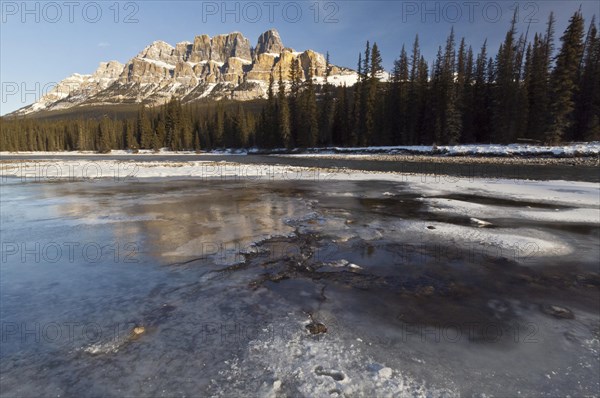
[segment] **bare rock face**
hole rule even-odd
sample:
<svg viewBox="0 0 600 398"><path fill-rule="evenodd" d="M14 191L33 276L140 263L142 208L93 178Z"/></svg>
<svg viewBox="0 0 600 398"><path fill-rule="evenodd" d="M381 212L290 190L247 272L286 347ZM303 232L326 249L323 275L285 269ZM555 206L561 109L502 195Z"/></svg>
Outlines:
<svg viewBox="0 0 600 398"><path fill-rule="evenodd" d="M343 71L343 69L339 67L334 65L330 65L330 75L341 75Z"/></svg>
<svg viewBox="0 0 600 398"><path fill-rule="evenodd" d="M299 55L300 62L306 78L308 78L309 74L309 69L311 69L313 77L324 77L326 70L326 61L323 55L315 52L311 50L307 50Z"/></svg>
<svg viewBox="0 0 600 398"><path fill-rule="evenodd" d="M250 67L251 62L241 58L235 57L230 57L227 62L223 67L223 80L228 82L239 83L243 81L245 71L244 70L245 67Z"/></svg>
<svg viewBox="0 0 600 398"><path fill-rule="evenodd" d="M125 66L117 61L111 61L107 62L101 62L98 68L91 77L94 79L102 80L105 79L109 81L111 80L113 81L119 77L124 67Z"/></svg>
<svg viewBox="0 0 600 398"><path fill-rule="evenodd" d="M277 30L268 30L259 36L256 48L252 50L248 39L238 32L214 36L202 35L196 36L193 42L183 41L173 46L163 41L154 41L124 65L116 61L102 62L92 75L75 74L62 81L36 102L13 113L19 115L45 110L64 109L83 103L96 104L131 102L144 102L152 104L161 104L176 96L186 102L204 98L215 99L226 98L243 101L264 97L271 75L277 81L281 70L282 80L289 80L291 65L295 62L299 63L306 79L311 71L314 77L323 77L326 72L326 61L323 55L311 50L297 52L284 46ZM353 70L332 66L330 84L351 84L356 75Z"/></svg>
<svg viewBox="0 0 600 398"><path fill-rule="evenodd" d="M137 56L136 58L140 58L151 59L156 61L160 61L164 62L168 64L175 65L179 60L174 47L163 41L156 41L147 47L141 52Z"/></svg>
<svg viewBox="0 0 600 398"><path fill-rule="evenodd" d="M193 43L189 42L181 42L176 44L175 50L175 54L178 60L183 61L188 61L192 52L193 48Z"/></svg>
<svg viewBox="0 0 600 398"><path fill-rule="evenodd" d="M111 85L117 80L123 69L124 65L116 61L111 61L107 62L102 62L97 69L92 75L85 75L75 74L61 81L54 87L39 99L35 105L40 109L47 107L60 101L67 101L57 108L66 108L73 102L72 99L82 97L86 98L97 94Z"/></svg>
<svg viewBox="0 0 600 398"><path fill-rule="evenodd" d="M190 77L195 77L196 75L193 68L192 64L188 62L179 62L176 66L174 72L174 76L177 80L177 78Z"/></svg>
<svg viewBox="0 0 600 398"><path fill-rule="evenodd" d="M193 43L191 52L189 60L194 63L210 60L211 52L211 40L208 35L204 34L205 35L196 36Z"/></svg>
<svg viewBox="0 0 600 398"><path fill-rule="evenodd" d="M212 39L211 52L211 59L218 62L226 62L231 57L235 57L248 60L251 60L250 47L249 40L244 37L241 33L236 32L226 35L220 35L216 36Z"/></svg>
<svg viewBox="0 0 600 398"><path fill-rule="evenodd" d="M282 42L278 32L276 30L272 29L265 32L259 37L258 42L256 48L256 56L264 53L270 53L279 54L285 48Z"/></svg>
<svg viewBox="0 0 600 398"><path fill-rule="evenodd" d="M208 83L216 83L220 81L221 73L221 65L217 62L212 60L197 64L194 68L194 71L198 77L200 79Z"/></svg>
<svg viewBox="0 0 600 398"><path fill-rule="evenodd" d="M279 77L280 69L281 71L283 81L284 80L289 80L290 76L290 71L292 63L297 61L297 57L292 49L285 48L281 53L277 61L274 66L274 72L276 77L276 81Z"/></svg>
<svg viewBox="0 0 600 398"><path fill-rule="evenodd" d="M81 91L83 85L89 76L90 75L86 75L75 74L58 83L55 87L44 95L38 102L51 104L52 103L66 98L69 96Z"/></svg>
<svg viewBox="0 0 600 398"><path fill-rule="evenodd" d="M130 83L148 84L149 83L160 84L166 79L171 79L174 75L175 66L179 61L179 57L175 48L163 41L155 41L127 63L120 74L119 81L121 84Z"/></svg>
<svg viewBox="0 0 600 398"><path fill-rule="evenodd" d="M191 64L190 63L181 61L176 66L174 73L174 77L177 82L183 85L190 86L194 86L198 84L198 80Z"/></svg>
<svg viewBox="0 0 600 398"><path fill-rule="evenodd" d="M156 61L143 58L134 58L126 65L119 79L119 82L124 83L130 83L130 82L143 84L152 83L159 84L164 80L172 77L170 64L166 64L161 61Z"/></svg>
<svg viewBox="0 0 600 398"><path fill-rule="evenodd" d="M211 60L224 63L231 57L236 57L250 61L251 60L250 43L248 39L238 32L234 32L226 35L219 35L211 38L207 35L197 36L194 41L189 53L189 61L194 63Z"/></svg>
<svg viewBox="0 0 600 398"><path fill-rule="evenodd" d="M266 94L265 90L262 88L260 84L253 82L246 82L241 84L232 91L231 96L231 100L243 101L247 101L252 100L258 98L264 97Z"/></svg>
<svg viewBox="0 0 600 398"><path fill-rule="evenodd" d="M256 80L269 81L277 56L271 53L260 53L256 58L252 66L252 68L247 74L247 80Z"/></svg>

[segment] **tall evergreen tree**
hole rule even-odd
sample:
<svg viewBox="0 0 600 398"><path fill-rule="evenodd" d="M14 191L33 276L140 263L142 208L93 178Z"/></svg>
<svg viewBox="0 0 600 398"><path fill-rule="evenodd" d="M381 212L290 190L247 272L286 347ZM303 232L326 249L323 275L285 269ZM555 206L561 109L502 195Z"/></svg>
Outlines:
<svg viewBox="0 0 600 398"><path fill-rule="evenodd" d="M582 54L583 54L583 35L584 25L583 18L580 11L577 11L571 18L568 26L561 38L562 45L556 60L556 65L551 77L551 103L550 107L552 120L548 131L546 135L546 140L551 143L558 143L569 133L573 122L572 115L575 105L574 101L577 91L577 85Z"/></svg>
<svg viewBox="0 0 600 398"><path fill-rule="evenodd" d="M545 134L548 130L549 116L549 82L551 58L553 50L554 30L554 14L550 13L545 36L535 35L533 41L530 55L529 70L526 70L525 83L524 82L528 97L528 120L526 133L526 137L540 141L545 140Z"/></svg>
<svg viewBox="0 0 600 398"><path fill-rule="evenodd" d="M493 105L493 141L506 143L514 141L517 135L517 127L519 96L519 84L518 77L520 72L518 62L519 53L517 39L515 38L516 34L517 11L515 10L510 29L507 33L504 41L501 45L496 58L495 67L495 79Z"/></svg>
<svg viewBox="0 0 600 398"><path fill-rule="evenodd" d="M370 59L372 51L371 52L370 42L368 41L367 40L362 67L362 80L366 80L370 77L369 73L371 69Z"/></svg>
<svg viewBox="0 0 600 398"><path fill-rule="evenodd" d="M462 91L461 97L462 127L462 133L461 142L470 143L474 142L475 133L474 130L474 109L473 105L474 87L475 83L474 78L475 69L473 49L470 45L466 54L466 61L464 67L464 81L461 89Z"/></svg>
<svg viewBox="0 0 600 398"><path fill-rule="evenodd" d="M277 145L277 109L274 91L274 76L271 72L269 76L269 81L267 93L267 98L266 117L265 121L264 142L267 147L271 148Z"/></svg>
<svg viewBox="0 0 600 398"><path fill-rule="evenodd" d="M96 144L96 150L101 153L105 153L110 152L111 149L109 137L110 135L110 125L107 118L105 116L98 125L97 131Z"/></svg>
<svg viewBox="0 0 600 398"><path fill-rule="evenodd" d="M462 131L462 124L460 99L460 82L457 82L457 76L464 81L464 72L458 71L455 44L454 28L452 28L449 36L446 45L442 75L442 83L444 99L444 103L442 119L442 143L455 144L459 141ZM464 47L460 50L464 53Z"/></svg>
<svg viewBox="0 0 600 398"><path fill-rule="evenodd" d="M138 111L137 120L137 140L140 144L142 148L146 149L150 149L152 146L153 137L153 133L149 117L148 117L145 105L143 103Z"/></svg>
<svg viewBox="0 0 600 398"><path fill-rule="evenodd" d="M193 129L191 116L188 112L187 108L182 108L179 102L180 111L179 109L181 120L179 128L180 129L179 136L180 141L178 146L184 150L188 150L193 148Z"/></svg>
<svg viewBox="0 0 600 398"><path fill-rule="evenodd" d="M165 118L163 112L159 112L157 121L156 126L154 138L153 145L152 147L154 151L158 151L165 146L166 132L166 125Z"/></svg>
<svg viewBox="0 0 600 398"><path fill-rule="evenodd" d="M332 127L332 139L334 145L350 145L350 137L351 133L350 129L351 115L349 111L347 96L347 88L345 84L339 91L339 95L336 103L335 104L335 110L334 119Z"/></svg>
<svg viewBox="0 0 600 398"><path fill-rule="evenodd" d="M326 64L324 76L324 82L321 93L321 99L322 105L320 108L320 113L319 124L320 128L319 145L332 145L332 127L334 115L333 91L333 87L329 82L329 78L331 71L331 66L329 56L329 52L326 53Z"/></svg>
<svg viewBox="0 0 600 398"><path fill-rule="evenodd" d="M383 71L381 54L376 43L374 43L372 48L370 57L365 57L366 60L370 59L370 64L367 62L363 65L365 68L370 67L370 71L367 77L365 95L366 93L365 108L365 129L361 141L361 145L372 145L374 140L377 126L377 113L380 105L378 93L379 89L379 74ZM369 48L369 42L367 42L367 51Z"/></svg>
<svg viewBox="0 0 600 398"><path fill-rule="evenodd" d="M574 131L573 138L577 140L595 141L600 139L600 38L596 24L595 17L592 17L585 42L585 48L581 73L578 91L576 98Z"/></svg>
<svg viewBox="0 0 600 398"><path fill-rule="evenodd" d="M386 109L387 115L386 120L386 144L408 144L408 103L410 102L408 94L409 76L409 60L404 46L402 46L400 57L394 61L394 68L392 72L391 81L386 100Z"/></svg>
<svg viewBox="0 0 600 398"><path fill-rule="evenodd" d="M413 45L410 61L410 72L408 88L408 99L406 107L407 132L406 142L411 145L416 143L419 131L420 107L422 91L419 86L418 82L420 77L419 72L419 64L421 55L420 51L418 34L416 36Z"/></svg>
<svg viewBox="0 0 600 398"><path fill-rule="evenodd" d="M136 133L134 124L130 121L124 121L125 127L125 141L124 145L126 149L137 151L135 150L139 149L139 144L136 138Z"/></svg>
<svg viewBox="0 0 600 398"><path fill-rule="evenodd" d="M319 132L318 117L318 112L315 87L313 79L313 66L311 62L308 68L308 75L305 83L306 87L303 93L303 99L302 103L303 107L303 129L302 134L304 139L302 140L307 147L313 147L317 144L317 140Z"/></svg>
<svg viewBox="0 0 600 398"><path fill-rule="evenodd" d="M290 113L288 100L286 96L286 86L283 77L282 68L280 64L279 69L278 92L278 128L280 136L280 140L284 147L291 148L292 141L291 137Z"/></svg>
<svg viewBox="0 0 600 398"><path fill-rule="evenodd" d="M363 97L363 88L365 84L365 80L363 78L364 73L362 71L362 53L359 54L357 70L358 80L354 86L353 105L353 121L350 140L348 143L350 146L354 146L358 144L360 138L363 134L364 118L364 110L363 106L364 102Z"/></svg>
<svg viewBox="0 0 600 398"><path fill-rule="evenodd" d="M302 73L300 66L299 60L293 60L290 66L290 72L289 76L290 80L290 93L289 100L290 116L291 138L291 144L292 146L300 144L299 136L300 134L300 123L301 121L299 112L301 107L300 98L300 93L302 82Z"/></svg>

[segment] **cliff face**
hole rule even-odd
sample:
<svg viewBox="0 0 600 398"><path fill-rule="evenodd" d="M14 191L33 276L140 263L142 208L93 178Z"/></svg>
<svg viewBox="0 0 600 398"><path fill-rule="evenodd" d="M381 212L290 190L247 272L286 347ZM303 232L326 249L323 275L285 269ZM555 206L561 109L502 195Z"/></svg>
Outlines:
<svg viewBox="0 0 600 398"><path fill-rule="evenodd" d="M252 48L248 39L238 32L210 37L206 35L196 36L193 42L181 42L174 46L162 41L153 42L124 65L114 61L102 63L93 75L74 74L60 83L35 103L19 110L13 114L26 114L43 110L63 109L82 104L94 105L101 104L142 102L150 104L160 104L175 96L187 102L206 97L217 99L249 100L265 96L268 83L271 73L278 81L280 68L284 80L288 80L290 68L293 62L298 62L306 79L310 69L317 82L322 81L326 71L326 62L324 56L311 50L300 52L285 48L277 30L269 30L259 36L256 46ZM356 79L356 72L331 65L330 84L352 84Z"/></svg>
<svg viewBox="0 0 600 398"><path fill-rule="evenodd" d="M278 32L275 30L269 30L261 35L258 40L256 48L257 54L267 53L271 53L278 54L284 49L284 47Z"/></svg>

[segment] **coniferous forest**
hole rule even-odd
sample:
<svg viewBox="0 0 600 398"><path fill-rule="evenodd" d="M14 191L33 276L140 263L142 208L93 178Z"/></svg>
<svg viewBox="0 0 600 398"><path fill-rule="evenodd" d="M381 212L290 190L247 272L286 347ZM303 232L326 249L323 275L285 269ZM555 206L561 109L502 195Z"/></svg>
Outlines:
<svg viewBox="0 0 600 398"><path fill-rule="evenodd" d="M517 32L514 18L504 40L494 55L485 42L482 47L474 49L451 30L444 45L440 45L434 62L429 63L421 53L418 35L409 46L402 46L388 81L382 81L383 61L377 44L368 42L357 58L358 83L350 87L336 87L328 83L328 69L324 84L315 84L310 74L305 80L300 65L293 63L288 77L276 70L271 74L266 100L251 103L218 101L210 103L182 104L176 97L161 107L140 106L135 115L121 116L107 112L96 117L51 119L25 117L0 119L0 151L34 151L135 149L207 150L219 148L292 148L296 147L443 144L472 143L511 143L522 141L555 144L562 142L600 140L600 33L594 16L587 25L581 12L575 12L562 36L555 38L555 20L551 13L543 32Z"/></svg>

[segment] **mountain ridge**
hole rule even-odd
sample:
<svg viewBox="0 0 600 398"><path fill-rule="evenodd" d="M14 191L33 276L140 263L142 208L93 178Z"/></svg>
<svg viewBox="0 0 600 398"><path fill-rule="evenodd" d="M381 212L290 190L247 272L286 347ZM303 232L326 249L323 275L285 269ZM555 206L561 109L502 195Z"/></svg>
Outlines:
<svg viewBox="0 0 600 398"><path fill-rule="evenodd" d="M82 105L99 105L144 103L152 106L162 104L176 97L187 103L203 98L218 100L225 99L245 101L266 97L268 82L271 74L275 74L277 82L280 67L283 73L283 80L289 80L289 70L293 62L299 63L303 81L309 76L309 68L317 84L323 83L327 67L324 55L309 49L299 52L285 46L277 30L269 29L259 36L256 46L252 47L249 40L240 31L211 36L204 34L195 36L194 41L183 41L173 45L161 40L155 40L123 65L117 61L105 61L90 75L75 73L60 82L35 102L11 113L7 116L27 115L43 111L63 110ZM356 72L348 68L330 65L329 83L336 85L353 84L357 79Z"/></svg>

